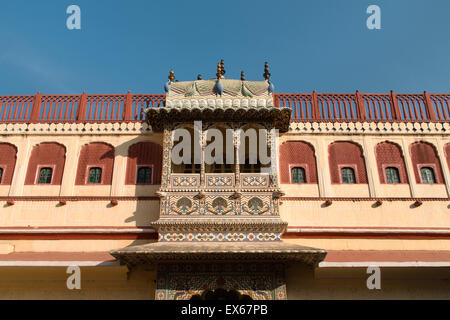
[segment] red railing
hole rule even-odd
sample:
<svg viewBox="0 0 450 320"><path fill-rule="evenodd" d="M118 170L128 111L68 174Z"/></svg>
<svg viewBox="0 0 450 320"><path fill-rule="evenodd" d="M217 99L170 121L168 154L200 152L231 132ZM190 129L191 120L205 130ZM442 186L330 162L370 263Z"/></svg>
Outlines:
<svg viewBox="0 0 450 320"><path fill-rule="evenodd" d="M163 106L165 101L165 95L134 95L129 92L127 94L109 95L88 95L84 93L81 95L42 95L39 93L34 96L0 96L0 122L75 122L98 121L137 121L144 120L144 110L149 107L157 108Z"/></svg>
<svg viewBox="0 0 450 320"><path fill-rule="evenodd" d="M397 94L392 91L388 94L374 94L357 92L353 94L335 94L327 93L319 94L314 91L313 93L283 94L274 94L274 100L276 107L288 107L292 109L292 119L299 121L450 121L450 94L430 94L426 92L422 94ZM75 122L98 121L140 121L145 119L144 110L149 107L157 108L163 106L165 101L165 95L134 95L129 92L127 94L107 95L88 95L84 93L80 95L43 95L39 93L33 96L0 96L0 122Z"/></svg>
<svg viewBox="0 0 450 320"><path fill-rule="evenodd" d="M319 94L314 91L312 94L274 94L274 100L276 107L287 107L292 109L292 119L300 121L417 121L450 121L450 94L430 94L426 92L422 94L396 94L392 90L390 94L377 94L361 93L358 91L354 94L328 94L330 93Z"/></svg>

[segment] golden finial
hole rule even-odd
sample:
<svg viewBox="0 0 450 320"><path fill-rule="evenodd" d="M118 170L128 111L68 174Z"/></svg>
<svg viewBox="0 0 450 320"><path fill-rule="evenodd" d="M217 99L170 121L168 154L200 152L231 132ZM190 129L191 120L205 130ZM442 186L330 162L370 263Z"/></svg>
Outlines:
<svg viewBox="0 0 450 320"><path fill-rule="evenodd" d="M219 80L222 76L222 69L220 61L217 65L217 71L216 75Z"/></svg>
<svg viewBox="0 0 450 320"><path fill-rule="evenodd" d="M224 68L224 61L222 58L220 63L221 65L221 73L223 77L226 72Z"/></svg>
<svg viewBox="0 0 450 320"><path fill-rule="evenodd" d="M264 71L263 77L268 81L270 78L271 74L269 72L269 66L268 62L265 62Z"/></svg>
<svg viewBox="0 0 450 320"><path fill-rule="evenodd" d="M170 82L174 82L175 79L174 72L173 70L170 70L168 78L170 81Z"/></svg>
<svg viewBox="0 0 450 320"><path fill-rule="evenodd" d="M245 81L245 75L244 71L241 71L241 81Z"/></svg>

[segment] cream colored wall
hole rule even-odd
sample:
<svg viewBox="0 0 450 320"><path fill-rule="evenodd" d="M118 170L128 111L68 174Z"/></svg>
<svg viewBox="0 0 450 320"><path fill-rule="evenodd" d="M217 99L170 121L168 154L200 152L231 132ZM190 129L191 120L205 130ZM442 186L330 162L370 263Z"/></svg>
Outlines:
<svg viewBox="0 0 450 320"><path fill-rule="evenodd" d="M387 197L391 198L404 197L425 198L429 197L436 198L449 198L450 194L450 175L448 166L443 149L445 145L450 142L448 135L434 135L388 134L365 135L329 134L297 134L292 131L279 137L279 145L287 141L304 141L314 146L318 172L318 180L319 193L321 197ZM335 141L352 141L362 146L366 167L368 180L369 184L348 185L342 185L332 184L328 162L328 146ZM397 144L401 146L405 162L408 179L410 183L394 186L380 183L375 154L375 148L377 144L384 141L389 141ZM409 147L412 143L422 141L430 143L436 147L444 176L445 184L427 185L416 183L411 160L411 156ZM288 188L282 184L282 188L288 195L295 194L301 197L308 197L308 191L302 195L302 190L300 185L294 185Z"/></svg>
<svg viewBox="0 0 450 320"><path fill-rule="evenodd" d="M66 205L60 206L57 200L51 201L16 201L15 205L11 206L3 205L0 208L0 226L4 227L23 226L43 227L50 226L54 227L69 226L116 226L127 227L144 226L149 225L150 221L155 221L159 215L159 200L119 200L117 206L112 206L108 200L96 201L68 201Z"/></svg>
<svg viewBox="0 0 450 320"><path fill-rule="evenodd" d="M366 284L368 275L365 268L312 268L298 263L287 266L285 274L287 295L289 300L300 299L450 299L450 284L448 280L449 268L381 268L381 290L368 290ZM66 267L0 267L0 299L149 299L154 300L157 274L154 266L150 266L145 269L133 269L130 273L125 266L110 267L98 267L81 267L81 290L68 290L66 284L67 278Z"/></svg>
<svg viewBox="0 0 450 320"><path fill-rule="evenodd" d="M427 228L450 228L450 217L448 205L448 201L424 201L422 205L418 207L413 207L413 201L383 201L382 206L374 207L375 201L340 201L334 200L330 206L325 207L323 201L309 200L283 200L280 209L280 214L283 220L288 222L289 226L344 227L393 227L416 228L420 227Z"/></svg>
<svg viewBox="0 0 450 320"><path fill-rule="evenodd" d="M0 267L0 299L31 299L35 300L46 299L54 299L58 300L65 299L140 299L153 300L155 296L156 284L156 270L153 266L146 269L133 269L130 273L125 266L111 267L81 267L81 290L68 290L66 284L67 279L70 275L66 273L66 267Z"/></svg>
<svg viewBox="0 0 450 320"><path fill-rule="evenodd" d="M308 247L319 248L326 250L382 250L386 251L393 250L439 250L448 251L450 247L450 240L440 239L433 240L433 239L422 240L410 239L372 239L368 238L364 239L358 238L327 238L325 235L320 238L286 239L282 241L289 243L294 243Z"/></svg>
<svg viewBox="0 0 450 320"><path fill-rule="evenodd" d="M370 275L366 273L366 268L318 268L314 269L297 264L289 266L286 270L286 286L288 299L292 300L297 299L450 299L450 283L448 279L450 268L381 268L381 290L368 290L366 283L367 279Z"/></svg>
<svg viewBox="0 0 450 320"><path fill-rule="evenodd" d="M0 196L116 196L137 196L142 194L131 194L134 188L125 185L125 180L128 148L133 144L143 141L149 141L160 144L162 143L162 138L161 134L110 134L94 135L90 134L76 135L61 134L59 135L52 134L44 135L8 135L3 137L1 141L13 144L18 148L16 166L11 186L0 186ZM29 158L32 148L43 142L56 142L66 146L66 161L64 169L63 178L61 186L25 186L24 183L28 165ZM78 159L82 146L94 142L105 142L111 144L115 149L115 153L113 179L111 186L79 186L75 185L75 180L78 164ZM155 187L151 187L146 190L139 190L139 192L158 189ZM147 196L152 196L152 194L144 194Z"/></svg>
<svg viewBox="0 0 450 320"><path fill-rule="evenodd" d="M448 195L450 191L450 175L443 149L445 144L450 142L448 135L440 132L416 134L396 132L390 133L330 133L290 132L279 137L278 145L289 140L302 140L314 145L317 160L318 184L286 184L280 185L288 197L355 198L367 197L412 198L442 198L442 201L424 201L418 209L412 206L413 201L384 201L380 207L374 207L374 201L343 201L333 200L332 206L324 207L323 200L284 200L280 208L282 218L291 226L336 227L351 227L450 228L450 217L448 213ZM0 186L0 196L20 197L25 196L82 196L89 197L154 196L159 186L141 186L125 185L128 146L141 141L150 141L161 144L163 135L151 133L137 124L104 125L92 131L88 129L81 133L81 123L76 134L60 131L45 130L27 134L17 134L18 130L12 131L2 137L2 141L14 144L18 149L16 169L11 186ZM124 227L147 226L159 216L159 200L119 200L118 206L111 206L108 200L95 200L67 201L66 206L60 206L57 200L47 201L26 201L18 199L13 206L7 206L6 202L0 203L0 227L38 227L111 226ZM369 184L349 185L332 185L328 163L328 145L337 140L351 140L363 146ZM61 186L24 186L30 152L35 144L55 141L66 146L66 162ZM85 144L100 141L108 143L115 147L114 173L111 186L78 186L74 184L81 147ZM107 251L133 242L128 240L43 240L1 240L0 244L8 247L12 245L17 251L80 251ZM446 184L436 185L422 185L415 182L408 145L417 141L425 141L433 144L438 150ZM376 144L387 140L399 144L403 151L410 185L380 185L374 152ZM384 240L326 239L300 239L301 243L323 248L394 248L431 250L450 247L444 240L394 240L390 243ZM371 132L367 127L365 132Z"/></svg>
<svg viewBox="0 0 450 320"><path fill-rule="evenodd" d="M10 250L10 252L0 252L0 254L5 254L13 252L109 252L110 250L117 249L132 245L140 245L156 241L154 240L132 240L128 239L124 240L123 239L107 240L81 240L76 240L0 240L0 249Z"/></svg>

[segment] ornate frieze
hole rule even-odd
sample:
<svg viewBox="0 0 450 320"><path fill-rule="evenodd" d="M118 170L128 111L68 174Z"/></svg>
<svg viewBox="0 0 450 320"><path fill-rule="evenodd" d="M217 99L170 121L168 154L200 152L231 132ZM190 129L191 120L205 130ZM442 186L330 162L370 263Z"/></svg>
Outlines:
<svg viewBox="0 0 450 320"><path fill-rule="evenodd" d="M273 210L273 202L279 200L273 199L273 193L245 193L239 198L235 198L232 193L213 193L211 194L207 193L200 199L198 194L188 193L180 193L167 196L168 208L165 215L182 216L210 215L215 216L278 216L278 210Z"/></svg>
<svg viewBox="0 0 450 320"><path fill-rule="evenodd" d="M171 182L172 186L176 188L181 187L189 188L190 187L196 187L200 186L200 175L198 174L172 174L171 177Z"/></svg>
<svg viewBox="0 0 450 320"><path fill-rule="evenodd" d="M226 233L220 232L222 233L159 233L159 241L165 242L170 241L187 242L201 242L210 241L214 242L231 241L273 241L281 241L281 233L246 233L240 232L230 233Z"/></svg>
<svg viewBox="0 0 450 320"><path fill-rule="evenodd" d="M268 187L269 185L269 174L241 174L241 178L242 182L241 183L242 187Z"/></svg>
<svg viewBox="0 0 450 320"><path fill-rule="evenodd" d="M234 174L206 174L206 187L216 187L220 188L227 187L233 187L234 185Z"/></svg>

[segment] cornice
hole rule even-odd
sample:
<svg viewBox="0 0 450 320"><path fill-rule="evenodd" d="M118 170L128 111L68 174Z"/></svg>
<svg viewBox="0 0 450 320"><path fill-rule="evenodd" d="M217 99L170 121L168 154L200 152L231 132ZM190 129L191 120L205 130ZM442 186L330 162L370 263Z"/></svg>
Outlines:
<svg viewBox="0 0 450 320"><path fill-rule="evenodd" d="M391 135L447 135L450 133L450 122L444 122L366 122L344 121L329 121L323 120L319 122L314 121L292 120L290 126L289 130L285 135L305 134L323 134L330 135L334 134L338 135L353 135L357 134L364 135L378 135L382 134Z"/></svg>

